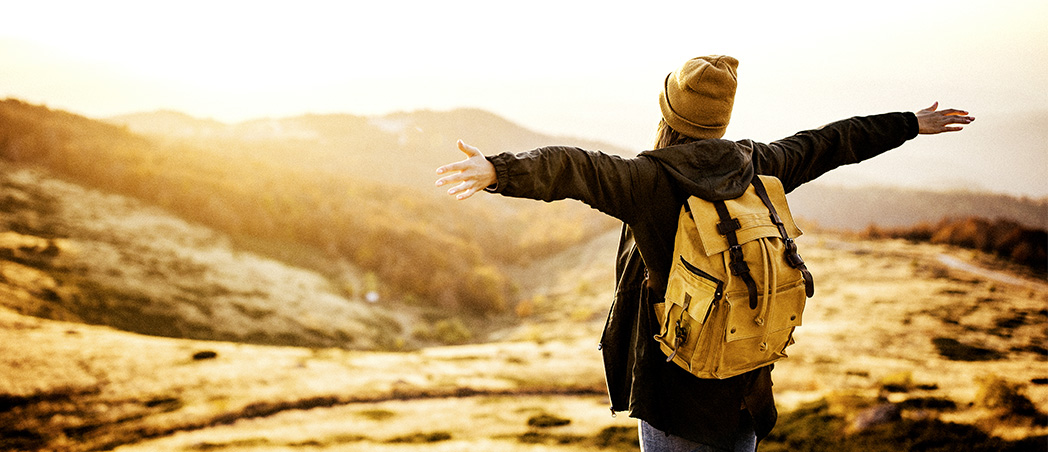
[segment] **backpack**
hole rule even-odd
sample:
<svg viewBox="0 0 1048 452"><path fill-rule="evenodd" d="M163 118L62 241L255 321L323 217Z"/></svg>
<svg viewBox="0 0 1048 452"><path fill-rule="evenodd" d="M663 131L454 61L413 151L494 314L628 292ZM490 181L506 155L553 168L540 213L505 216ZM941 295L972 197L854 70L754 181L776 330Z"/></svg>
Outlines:
<svg viewBox="0 0 1048 452"><path fill-rule="evenodd" d="M744 194L736 199L712 202L691 196L683 206L679 217L672 264L664 301L654 305L660 333L655 337L668 360L701 378L724 379L767 365L786 357L785 348L793 343L793 331L801 322L806 299L813 295L813 279L798 253L793 239L801 234L789 211L781 181L771 176L756 176Z"/></svg>

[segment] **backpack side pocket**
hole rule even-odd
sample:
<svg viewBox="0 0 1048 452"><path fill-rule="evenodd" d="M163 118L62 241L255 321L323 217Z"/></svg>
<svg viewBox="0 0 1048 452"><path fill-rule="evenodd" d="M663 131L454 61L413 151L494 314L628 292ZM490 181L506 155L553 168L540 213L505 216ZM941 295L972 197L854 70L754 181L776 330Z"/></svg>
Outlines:
<svg viewBox="0 0 1048 452"><path fill-rule="evenodd" d="M723 293L723 283L690 264L680 256L671 269L664 303L655 304L656 315L660 325L660 333L654 337L667 357L667 362L674 362L682 367L691 371L694 363L702 363L707 351L699 339Z"/></svg>

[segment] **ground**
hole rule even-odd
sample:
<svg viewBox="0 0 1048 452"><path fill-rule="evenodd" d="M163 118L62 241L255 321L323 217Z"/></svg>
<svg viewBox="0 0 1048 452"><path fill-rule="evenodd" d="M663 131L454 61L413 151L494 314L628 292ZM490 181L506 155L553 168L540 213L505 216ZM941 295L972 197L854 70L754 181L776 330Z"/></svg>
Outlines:
<svg viewBox="0 0 1048 452"><path fill-rule="evenodd" d="M624 415L613 417L608 409L597 342L604 318L597 305L610 297L610 287L571 276L541 279L549 292L518 325L496 334L493 342L398 352L353 351L335 348L282 347L144 336L106 327L28 317L4 308L0 313L0 421L7 446L14 449L87 450L110 447L119 450L479 450L564 451L635 447L635 422ZM775 365L777 404L784 413L821 398L848 395L903 404L911 399L953 401L956 409L903 410L904 418L927 417L979 426L993 435L1013 439L1048 433L1034 420L1005 420L995 408L978 403L987 377L996 376L1017 386L1042 414L1048 407L1045 357L1047 284L1042 280L984 265L985 257L952 248L895 241L865 241L832 234L808 234L799 244L817 280L816 297L809 302L789 358ZM595 259L593 248L580 248L565 261ZM948 266L955 260L979 266L980 274Z"/></svg>

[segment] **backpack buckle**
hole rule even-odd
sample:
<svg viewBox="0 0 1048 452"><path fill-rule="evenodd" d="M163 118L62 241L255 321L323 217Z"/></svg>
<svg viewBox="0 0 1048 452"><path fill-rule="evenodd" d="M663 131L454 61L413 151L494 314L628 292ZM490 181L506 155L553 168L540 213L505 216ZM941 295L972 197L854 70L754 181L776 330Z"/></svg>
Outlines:
<svg viewBox="0 0 1048 452"><path fill-rule="evenodd" d="M717 222L717 231L722 235L727 235L732 232L741 229L741 225L738 219L733 218L727 221Z"/></svg>
<svg viewBox="0 0 1048 452"><path fill-rule="evenodd" d="M686 341L688 336L688 329L686 324L682 324L681 320L677 320L675 327L675 333L676 343L678 347Z"/></svg>
<svg viewBox="0 0 1048 452"><path fill-rule="evenodd" d="M799 268L805 265L803 258L795 252L789 253L785 255L786 260L789 265L793 268Z"/></svg>
<svg viewBox="0 0 1048 452"><path fill-rule="evenodd" d="M730 260L729 267L733 275L738 276L749 273L750 271L748 266L744 259L744 257L741 245L734 245L729 248Z"/></svg>

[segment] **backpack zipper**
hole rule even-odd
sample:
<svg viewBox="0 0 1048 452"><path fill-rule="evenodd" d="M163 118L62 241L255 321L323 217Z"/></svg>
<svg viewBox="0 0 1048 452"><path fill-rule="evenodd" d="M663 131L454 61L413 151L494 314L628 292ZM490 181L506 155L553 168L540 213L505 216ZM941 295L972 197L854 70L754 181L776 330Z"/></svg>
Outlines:
<svg viewBox="0 0 1048 452"><path fill-rule="evenodd" d="M703 271L689 262L681 255L679 258L681 262L685 267L689 271L697 276L701 277L717 284L714 296L715 301L721 298L723 290L723 282Z"/></svg>

